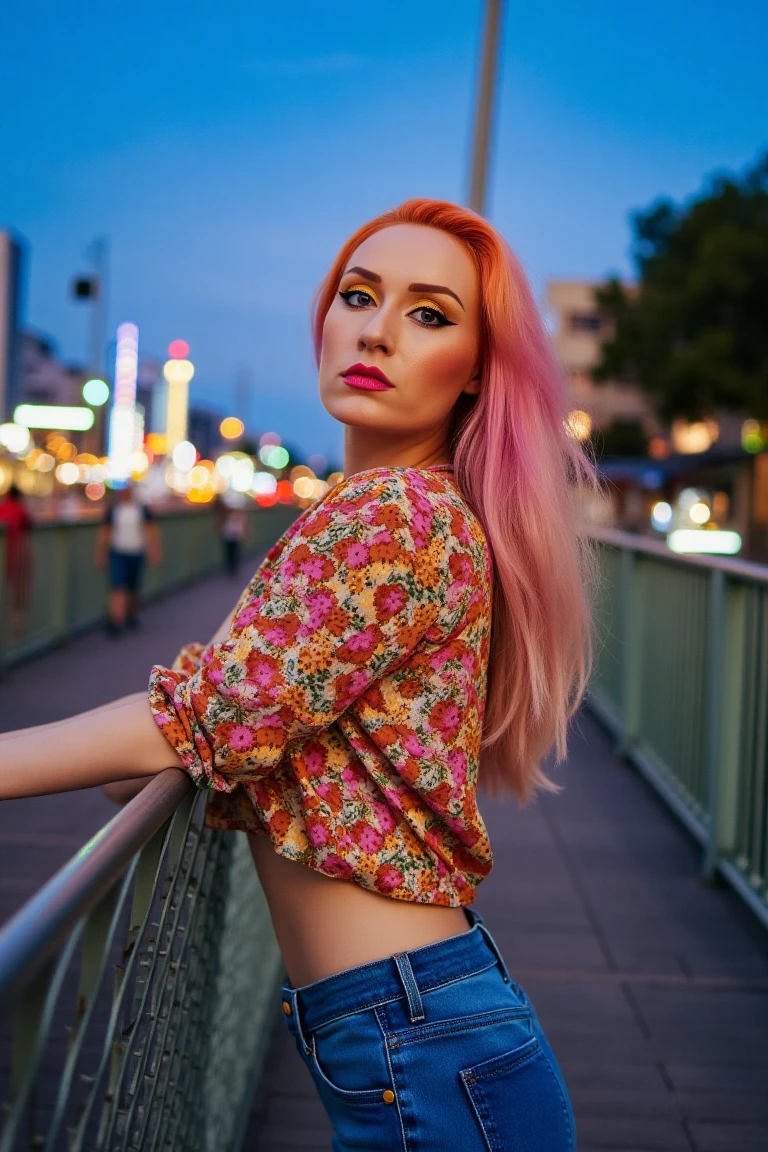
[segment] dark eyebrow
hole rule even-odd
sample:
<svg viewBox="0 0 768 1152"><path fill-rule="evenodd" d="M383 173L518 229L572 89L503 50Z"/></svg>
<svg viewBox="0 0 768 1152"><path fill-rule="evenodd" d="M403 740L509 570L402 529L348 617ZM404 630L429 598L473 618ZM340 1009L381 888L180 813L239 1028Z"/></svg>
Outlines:
<svg viewBox="0 0 768 1152"><path fill-rule="evenodd" d="M381 283L381 276L371 271L359 266L353 266L346 270L344 274L345 276L352 273L360 275L374 283Z"/></svg>
<svg viewBox="0 0 768 1152"><path fill-rule="evenodd" d="M409 285L408 291L422 293L435 293L444 294L449 296L456 300L463 311L464 307L459 297L449 288L442 286L424 283L413 283ZM383 281L381 276L371 271L359 266L353 266L346 270L344 276L355 273L374 283L380 284Z"/></svg>
<svg viewBox="0 0 768 1152"><path fill-rule="evenodd" d="M409 291L421 293L432 293L445 294L455 299L464 311L464 307L459 297L453 291L446 287L437 285L422 283L413 283L409 285Z"/></svg>

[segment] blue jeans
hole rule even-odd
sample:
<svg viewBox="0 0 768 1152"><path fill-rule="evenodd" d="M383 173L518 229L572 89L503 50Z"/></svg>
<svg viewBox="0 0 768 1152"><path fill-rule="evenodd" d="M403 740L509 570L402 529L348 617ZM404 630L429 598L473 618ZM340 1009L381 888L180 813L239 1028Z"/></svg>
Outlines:
<svg viewBox="0 0 768 1152"><path fill-rule="evenodd" d="M471 929L431 945L353 968L297 989L287 981L283 988L283 1016L316 1085L334 1128L333 1152L573 1152L577 1144L572 1109L562 1075L527 995L510 977L494 941L478 914L465 908Z"/></svg>

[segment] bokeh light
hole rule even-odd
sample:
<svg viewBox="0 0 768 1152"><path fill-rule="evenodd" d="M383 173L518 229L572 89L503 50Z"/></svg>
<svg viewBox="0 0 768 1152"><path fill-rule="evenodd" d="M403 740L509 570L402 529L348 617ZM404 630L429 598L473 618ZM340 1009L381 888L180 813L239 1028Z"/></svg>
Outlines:
<svg viewBox="0 0 768 1152"><path fill-rule="evenodd" d="M31 438L28 428L24 425L13 422L0 424L0 443L10 452L14 454L20 454L26 451L31 442Z"/></svg>
<svg viewBox="0 0 768 1152"><path fill-rule="evenodd" d="M220 423L220 434L226 439L238 439L243 435L245 428L244 423L239 419L235 417L227 417Z"/></svg>
<svg viewBox="0 0 768 1152"><path fill-rule="evenodd" d="M194 446L190 441L183 440L174 446L172 455L173 463L177 469L183 472L189 472L195 464L197 459L197 452Z"/></svg>
<svg viewBox="0 0 768 1152"><path fill-rule="evenodd" d="M168 356L172 359L179 360L183 360L187 358L190 350L189 345L185 340L177 339L171 342L168 347Z"/></svg>
<svg viewBox="0 0 768 1152"><path fill-rule="evenodd" d="M82 394L86 402L92 406L98 407L104 405L108 400L110 393L109 387L105 381L99 378L95 378L88 381L83 385Z"/></svg>

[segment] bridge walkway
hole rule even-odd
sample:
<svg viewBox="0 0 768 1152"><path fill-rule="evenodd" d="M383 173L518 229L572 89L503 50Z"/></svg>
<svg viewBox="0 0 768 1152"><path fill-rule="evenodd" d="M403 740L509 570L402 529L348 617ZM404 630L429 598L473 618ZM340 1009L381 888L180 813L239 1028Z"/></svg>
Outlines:
<svg viewBox="0 0 768 1152"><path fill-rule="evenodd" d="M588 713L581 713L574 727L568 763L556 771L565 791L522 811L512 804L483 804L496 856L494 872L481 887L478 903L514 974L533 999L569 1084L578 1123L580 1152L764 1152L768 1145L768 935L730 889L701 882L697 847L641 777L614 757L609 737ZM170 660L182 642L213 634L241 587L219 575L145 608L142 631L114 640L96 631L16 669L0 682L0 731L62 718L143 687L152 662ZM0 804L0 922L4 920L115 812L98 789ZM331 1136L310 1081L278 1018L276 1006L274 1033L263 1082L253 1107L244 1148L251 1152L328 1152Z"/></svg>

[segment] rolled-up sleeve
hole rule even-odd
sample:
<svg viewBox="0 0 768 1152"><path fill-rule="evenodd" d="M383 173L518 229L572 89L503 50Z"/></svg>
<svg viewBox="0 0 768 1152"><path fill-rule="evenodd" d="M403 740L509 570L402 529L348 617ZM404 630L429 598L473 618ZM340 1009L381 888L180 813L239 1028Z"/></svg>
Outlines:
<svg viewBox="0 0 768 1152"><path fill-rule="evenodd" d="M153 716L198 786L231 793L241 781L260 779L278 767L290 743L328 728L376 680L405 660L437 621L449 595L447 565L431 523L429 502L397 471L376 470L343 483L306 513L301 525L270 565L266 565L241 598L226 641L201 648L198 667L177 661L173 668L153 667L148 693Z"/></svg>

